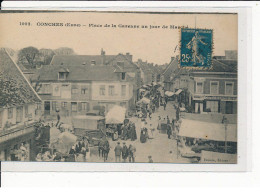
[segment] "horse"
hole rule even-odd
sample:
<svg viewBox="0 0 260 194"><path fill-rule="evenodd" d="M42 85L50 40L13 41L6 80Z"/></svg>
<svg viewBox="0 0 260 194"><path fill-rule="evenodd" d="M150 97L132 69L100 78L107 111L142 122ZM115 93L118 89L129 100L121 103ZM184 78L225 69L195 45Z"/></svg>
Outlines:
<svg viewBox="0 0 260 194"><path fill-rule="evenodd" d="M109 143L110 142L106 141L103 146L102 155L104 159L104 163L108 158L108 156L110 149Z"/></svg>
<svg viewBox="0 0 260 194"><path fill-rule="evenodd" d="M98 144L98 148L99 156L100 158L100 154L103 158L104 154L104 150L103 152L104 145L104 142L102 141L101 140Z"/></svg>

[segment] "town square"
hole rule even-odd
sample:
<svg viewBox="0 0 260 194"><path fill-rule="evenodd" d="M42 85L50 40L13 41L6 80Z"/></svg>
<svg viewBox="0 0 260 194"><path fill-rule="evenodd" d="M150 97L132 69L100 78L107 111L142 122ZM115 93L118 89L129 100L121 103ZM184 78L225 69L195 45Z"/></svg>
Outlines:
<svg viewBox="0 0 260 194"><path fill-rule="evenodd" d="M210 15L217 20L215 25L210 22L198 23L207 20L208 15L189 15L181 21L183 14L153 16L153 21L168 21L167 25L154 22L146 29L138 29L147 20L137 13L132 16L140 19L135 25L125 12L119 17L114 13L107 16L118 19L116 27L104 27L107 23L102 14L90 13L81 16L63 15L72 21L67 24L73 24L70 29L73 35L65 36L69 29L64 27L62 17L55 15L60 19L51 26L47 16L35 15L42 19L41 25L36 25L32 21L25 31L23 26L19 27L27 33L21 35L20 31L15 32L17 36L24 36L28 43L24 39L17 48L15 43L6 42L0 50L0 161L116 163L222 163L233 164L237 163L237 134L238 54L235 42L237 33L234 28L225 31L230 37L221 37L221 29L238 19L235 15ZM84 23L86 19L78 23L75 19L96 17L99 26ZM177 18L175 25L169 18ZM43 32L48 27L56 30ZM33 33L37 38L31 39ZM191 20L196 22L194 26ZM48 37L53 38L49 42ZM176 26L170 28L165 26Z"/></svg>

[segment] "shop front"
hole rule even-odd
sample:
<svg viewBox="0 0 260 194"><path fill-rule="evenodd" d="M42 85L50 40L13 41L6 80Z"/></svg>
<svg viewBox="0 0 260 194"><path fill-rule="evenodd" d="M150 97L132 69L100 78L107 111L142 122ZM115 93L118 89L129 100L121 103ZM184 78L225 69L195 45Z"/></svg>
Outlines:
<svg viewBox="0 0 260 194"><path fill-rule="evenodd" d="M202 95L200 96L196 95L192 97L191 98L191 105L194 113L213 113L232 114L237 114L237 104L236 97L230 98L231 97L219 96L208 96Z"/></svg>
<svg viewBox="0 0 260 194"><path fill-rule="evenodd" d="M0 161L34 161L35 157L34 149L35 145L35 141L34 140L35 138L34 127L32 126L25 129L18 130L10 132L6 131L6 132L0 134Z"/></svg>

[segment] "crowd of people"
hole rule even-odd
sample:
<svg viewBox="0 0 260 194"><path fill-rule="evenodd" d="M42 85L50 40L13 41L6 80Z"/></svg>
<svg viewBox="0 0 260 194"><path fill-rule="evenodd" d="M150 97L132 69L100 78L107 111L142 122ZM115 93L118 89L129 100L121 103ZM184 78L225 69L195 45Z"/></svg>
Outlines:
<svg viewBox="0 0 260 194"><path fill-rule="evenodd" d="M86 162L90 157L90 152L87 141L81 140L82 141L77 141L70 149L68 154L63 154L55 149L44 149L44 151L38 153L36 157L36 161L43 161L48 162L52 161L57 162Z"/></svg>
<svg viewBox="0 0 260 194"><path fill-rule="evenodd" d="M124 163L125 162L126 162L128 157L128 159L130 163L133 162L133 163L135 162L136 152L136 148L131 144L130 143L128 148L125 142L123 142L123 148L120 144L120 142L117 142L117 144L115 148L114 147L115 157L115 162L121 162L121 157Z"/></svg>

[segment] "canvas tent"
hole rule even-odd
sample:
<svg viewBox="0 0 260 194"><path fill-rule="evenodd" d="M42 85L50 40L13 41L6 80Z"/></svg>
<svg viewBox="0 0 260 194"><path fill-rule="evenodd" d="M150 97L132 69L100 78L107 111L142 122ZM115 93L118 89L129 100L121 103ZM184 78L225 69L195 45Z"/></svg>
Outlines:
<svg viewBox="0 0 260 194"><path fill-rule="evenodd" d="M105 118L106 120L106 124L122 124L124 121L126 112L126 108L116 105L112 107L108 112Z"/></svg>
<svg viewBox="0 0 260 194"><path fill-rule="evenodd" d="M175 95L179 95L182 91L181 89L177 89L179 90L175 92Z"/></svg>
<svg viewBox="0 0 260 194"><path fill-rule="evenodd" d="M168 91L166 91L165 94L166 96L170 97L174 95L174 92Z"/></svg>
<svg viewBox="0 0 260 194"><path fill-rule="evenodd" d="M55 133L56 137L52 139L51 143L51 147L54 148L61 153L66 154L68 153L70 148L76 143L77 139L78 138L74 135L68 132L59 133L59 135L57 131L53 133Z"/></svg>
<svg viewBox="0 0 260 194"><path fill-rule="evenodd" d="M183 119L181 125L179 133L179 136L186 137L201 139L217 141L225 141L225 128L224 124L220 123L215 123L205 122L193 120ZM227 133L226 140L229 142L237 142L237 125L235 124L228 124L227 127Z"/></svg>
<svg viewBox="0 0 260 194"><path fill-rule="evenodd" d="M150 99L149 99L145 97L143 98L136 103L141 104L139 103L149 104L150 103Z"/></svg>

